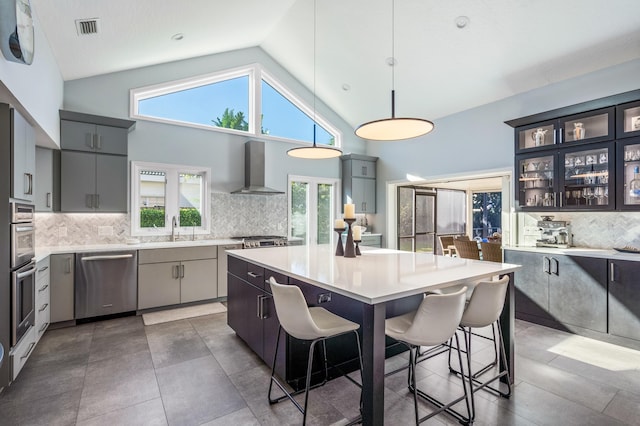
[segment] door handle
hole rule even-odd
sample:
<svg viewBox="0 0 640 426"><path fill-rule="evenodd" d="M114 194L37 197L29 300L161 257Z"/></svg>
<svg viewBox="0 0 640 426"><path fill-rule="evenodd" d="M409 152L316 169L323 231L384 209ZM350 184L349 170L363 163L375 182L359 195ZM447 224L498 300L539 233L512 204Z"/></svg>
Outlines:
<svg viewBox="0 0 640 426"><path fill-rule="evenodd" d="M33 174L29 173L24 173L25 179L25 187L27 188L24 192L25 195L32 195L33 193Z"/></svg>
<svg viewBox="0 0 640 426"><path fill-rule="evenodd" d="M71 273L71 258L70 256L66 258L66 267L64 272L68 274Z"/></svg>
<svg viewBox="0 0 640 426"><path fill-rule="evenodd" d="M551 258L551 260L550 264L552 264L556 267L553 269L551 269L550 273L555 275L558 276L559 274L559 263L557 259L553 258Z"/></svg>
<svg viewBox="0 0 640 426"><path fill-rule="evenodd" d="M176 265L172 266L172 278L177 279L179 278L179 265Z"/></svg>
<svg viewBox="0 0 640 426"><path fill-rule="evenodd" d="M102 136L99 134L95 134L96 138L96 148L97 150L101 150L102 148Z"/></svg>
<svg viewBox="0 0 640 426"><path fill-rule="evenodd" d="M52 196L51 192L47 192L46 195L46 207L51 207L52 201Z"/></svg>
<svg viewBox="0 0 640 426"><path fill-rule="evenodd" d="M543 256L543 272L547 273L548 275L550 272L550 258L546 257L548 256Z"/></svg>
<svg viewBox="0 0 640 426"><path fill-rule="evenodd" d="M612 262L610 262L610 282L612 283L616 282L615 279L615 264Z"/></svg>
<svg viewBox="0 0 640 426"><path fill-rule="evenodd" d="M267 313L264 305L265 301L269 299L271 297L267 295L263 295L261 299L261 319L268 319L269 317L268 311Z"/></svg>
<svg viewBox="0 0 640 426"><path fill-rule="evenodd" d="M94 194L94 207L96 208L100 208L100 201L99 194Z"/></svg>
<svg viewBox="0 0 640 426"><path fill-rule="evenodd" d="M36 269L34 266L33 268L21 273L16 274L16 278L19 279L24 278L31 275L35 274L36 270Z"/></svg>
<svg viewBox="0 0 640 426"><path fill-rule="evenodd" d="M185 276L185 268L184 264L181 264L180 267L180 278L184 278Z"/></svg>
<svg viewBox="0 0 640 426"><path fill-rule="evenodd" d="M261 295L258 295L257 298L257 309L256 314L257 318L262 318L262 312L261 299L265 296Z"/></svg>

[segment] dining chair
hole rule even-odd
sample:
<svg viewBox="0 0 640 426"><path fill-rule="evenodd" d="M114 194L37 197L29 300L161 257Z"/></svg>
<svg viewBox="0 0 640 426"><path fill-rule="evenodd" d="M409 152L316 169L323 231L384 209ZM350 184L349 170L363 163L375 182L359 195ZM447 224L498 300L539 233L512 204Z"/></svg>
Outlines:
<svg viewBox="0 0 640 426"><path fill-rule="evenodd" d="M450 371L468 379L470 384L471 408L470 421L473 422L475 415L475 403L474 396L477 391L486 388L508 399L511 393L511 387L506 358L506 352L502 335L502 330L499 319L503 309L510 277L506 275L496 281L480 281L474 288L470 298L466 304L460 323L460 327L464 333L467 364L467 375L462 371L455 370L451 363L451 348L449 352L449 367ZM480 336L493 341L495 357L492 362L473 373L471 369L472 355L472 350L471 346L472 336ZM493 338L487 337L473 333L472 329L486 327L490 325L492 329ZM497 374L490 378L482 381L481 377L498 365L498 352L502 362L502 369L499 368ZM506 392L488 385L505 376L507 377L506 384L507 388Z"/></svg>
<svg viewBox="0 0 640 426"><path fill-rule="evenodd" d="M277 283L274 277L270 277L269 282L272 292L277 317L280 323L272 368L268 394L269 403L274 404L288 398L303 415L302 425L306 424L309 391L311 387L311 381L315 347L317 343L321 342L323 356L325 377L323 382L313 387L321 386L328 381L328 368L327 353L325 340L352 332L355 334L360 366L360 370L362 374L362 358L358 331L360 325L332 313L322 307L308 307L301 289L294 285L285 285ZM303 390L292 392L287 391L284 386L276 377L275 369L280 338L283 329L288 335L300 340L310 341L305 386ZM272 398L272 389L274 382L285 395L277 398ZM299 404L294 397L304 391L304 408ZM361 387L356 381L345 375L351 381Z"/></svg>
<svg viewBox="0 0 640 426"><path fill-rule="evenodd" d="M459 364L462 370L463 365L458 336L456 331L459 326L465 306L467 287L463 286L455 292L438 294L432 293L426 294L417 310L402 315L387 319L385 323L385 331L386 335L409 347L408 386L413 395L416 425L446 410L446 411L467 425L472 415L467 386L468 375L460 374L464 394L452 401L444 403L423 391L417 388L416 371L417 363L448 351L451 347L448 342L455 338ZM418 411L418 396L437 406L437 409L424 417L420 418ZM451 407L464 400L467 411L466 417ZM387 376L408 369L404 367L384 375ZM423 352L420 348L426 346L432 349Z"/></svg>
<svg viewBox="0 0 640 426"><path fill-rule="evenodd" d="M500 243L481 242L482 260L503 263L503 258L502 247Z"/></svg>
<svg viewBox="0 0 640 426"><path fill-rule="evenodd" d="M478 247L478 243L474 240L467 241L458 239L454 239L454 244L458 257L463 258L480 260L480 251Z"/></svg>
<svg viewBox="0 0 640 426"><path fill-rule="evenodd" d="M442 236L438 236L442 249L442 251L443 255L447 255L451 256L456 253L455 252L454 241L453 243L454 238L453 236L449 236L441 235Z"/></svg>
<svg viewBox="0 0 640 426"><path fill-rule="evenodd" d="M454 238L454 239L464 241L469 241L470 239L468 235L464 234L465 235L459 235Z"/></svg>

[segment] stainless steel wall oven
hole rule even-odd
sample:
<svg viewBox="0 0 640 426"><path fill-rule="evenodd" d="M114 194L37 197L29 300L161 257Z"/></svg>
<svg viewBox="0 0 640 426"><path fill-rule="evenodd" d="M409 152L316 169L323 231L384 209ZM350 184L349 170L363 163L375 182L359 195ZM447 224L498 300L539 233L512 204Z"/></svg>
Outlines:
<svg viewBox="0 0 640 426"><path fill-rule="evenodd" d="M12 301L11 306L11 346L15 346L35 322L35 239L34 206L20 203L11 203L11 294Z"/></svg>

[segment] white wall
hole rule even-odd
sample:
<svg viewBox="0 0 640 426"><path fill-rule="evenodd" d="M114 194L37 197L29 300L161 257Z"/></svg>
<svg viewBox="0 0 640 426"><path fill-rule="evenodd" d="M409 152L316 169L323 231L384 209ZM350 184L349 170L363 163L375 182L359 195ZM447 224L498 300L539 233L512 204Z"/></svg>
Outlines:
<svg viewBox="0 0 640 426"><path fill-rule="evenodd" d="M37 144L51 148L59 147L59 110L62 106L63 100L63 80L47 39L40 28L36 10L34 10L34 22L35 42L33 63L29 65L8 61L0 54L0 101L8 103L15 107L25 115L32 125L36 127Z"/></svg>
<svg viewBox="0 0 640 426"><path fill-rule="evenodd" d="M261 49L256 47L224 53L65 82L64 109L119 118L129 118L129 89L205 74L254 63L260 63L283 84L310 104L313 100L313 93L303 86ZM240 188L244 183L244 143L250 138L219 132L171 125L139 120L134 131L129 134L129 160L136 160L212 167L212 191L227 192ZM326 177L340 177L340 163L338 159L318 161L294 159L287 156L285 151L295 145L285 142L269 141L266 148L267 175L266 185L286 192L287 186L287 173ZM318 114L322 115L343 132L343 148L345 152L364 153L365 144L353 134L353 129L318 100L316 106Z"/></svg>
<svg viewBox="0 0 640 426"><path fill-rule="evenodd" d="M387 235L386 205L387 182L407 181L406 173L427 178L435 178L444 176L480 174L484 171L513 168L514 154L514 130L503 122L513 119L633 90L640 89L640 59L626 63L518 95L499 101L435 120L435 130L430 134L413 140L401 142L367 142L367 154L379 157L378 165L377 200L378 214L376 219L377 231Z"/></svg>

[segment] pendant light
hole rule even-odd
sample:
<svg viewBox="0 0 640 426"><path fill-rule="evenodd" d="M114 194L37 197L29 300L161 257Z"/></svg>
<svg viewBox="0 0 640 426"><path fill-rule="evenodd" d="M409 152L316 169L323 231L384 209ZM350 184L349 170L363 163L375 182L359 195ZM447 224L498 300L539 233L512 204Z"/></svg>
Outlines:
<svg viewBox="0 0 640 426"><path fill-rule="evenodd" d="M427 134L433 130L434 124L429 120L418 118L395 117L395 67L396 63L395 56L395 0L392 0L392 55L388 62L392 69L391 111L391 117L372 121L363 124L355 130L355 134L364 139L382 141L395 141L413 138Z"/></svg>
<svg viewBox="0 0 640 426"><path fill-rule="evenodd" d="M307 159L324 159L335 158L341 156L342 152L340 149L326 145L317 146L316 141L316 96L315 92L316 80L316 17L316 0L314 0L313 5L314 10L313 33L313 123L313 145L293 148L288 150L287 153L291 157Z"/></svg>

